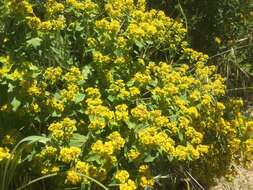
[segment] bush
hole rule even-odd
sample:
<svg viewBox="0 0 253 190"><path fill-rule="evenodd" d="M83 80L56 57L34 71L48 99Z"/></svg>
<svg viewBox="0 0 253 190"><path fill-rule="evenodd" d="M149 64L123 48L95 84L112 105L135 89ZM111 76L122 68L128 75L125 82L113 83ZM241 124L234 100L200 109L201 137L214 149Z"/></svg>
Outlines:
<svg viewBox="0 0 253 190"><path fill-rule="evenodd" d="M44 145L29 146L24 151L25 158L20 167L23 173L29 173L33 178L56 174L60 176L46 181L46 189L77 187L96 189L100 187L106 189L102 184L113 189L128 190L151 188L155 189L170 188L178 189L180 183L198 180L205 186L210 185L214 177L230 173L232 162L239 161L247 162L251 157L253 141L250 137L253 127L253 123L242 115L241 110L243 104L242 100L226 100L224 79L216 73L216 66L207 66L208 56L190 48L185 38L186 30L182 24L168 17L161 11L152 10L146 11L146 3L142 0L136 2L119 0L99 1L82 1L70 0L59 2L53 0L43 1L3 1L1 8L5 14L1 17L3 28L1 35L3 42L1 49L0 90L2 148L0 156L7 160L11 157L8 152L22 137L32 135L43 135L49 138Z"/></svg>
<svg viewBox="0 0 253 190"><path fill-rule="evenodd" d="M218 72L226 78L226 85L228 86L230 95L246 95L245 97L252 95L253 68L252 63L253 56L252 35L253 23L252 14L253 0L212 0L214 1L204 0L200 1L194 0L173 0L169 1L161 0L159 1L149 0L149 7L164 10L166 14L178 19L182 19L187 27L188 29L188 39L193 48L206 53L211 56L210 62L218 66Z"/></svg>

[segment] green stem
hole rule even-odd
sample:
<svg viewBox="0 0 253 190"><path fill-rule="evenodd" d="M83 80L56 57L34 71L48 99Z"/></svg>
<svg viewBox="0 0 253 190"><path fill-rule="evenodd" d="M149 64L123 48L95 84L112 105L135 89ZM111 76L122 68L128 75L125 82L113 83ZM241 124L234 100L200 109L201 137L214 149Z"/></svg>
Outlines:
<svg viewBox="0 0 253 190"><path fill-rule="evenodd" d="M94 182L105 190L110 190L106 187L101 183L95 179L83 174L79 173L77 173L77 174L86 178L89 179L89 180Z"/></svg>
<svg viewBox="0 0 253 190"><path fill-rule="evenodd" d="M18 190L25 189L23 188L27 187L32 184L47 178L53 177L58 175L58 173L54 173L52 174L46 175L35 179L22 186L17 189Z"/></svg>

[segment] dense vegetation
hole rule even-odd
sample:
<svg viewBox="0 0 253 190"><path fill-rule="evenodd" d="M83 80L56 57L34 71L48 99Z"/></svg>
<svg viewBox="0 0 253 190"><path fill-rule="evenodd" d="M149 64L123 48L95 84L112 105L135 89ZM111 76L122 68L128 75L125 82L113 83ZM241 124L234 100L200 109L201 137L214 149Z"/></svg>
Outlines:
<svg viewBox="0 0 253 190"><path fill-rule="evenodd" d="M195 1L156 2L141 0L136 1L130 0L85 0L81 1L73 0L60 1L52 0L5 0L0 3L0 139L0 189L36 189L40 190L73 189L118 189L122 190L149 189L160 189L207 188L212 186L214 178L232 174L234 162L246 166L252 161L253 145L253 123L243 112L243 100L236 98L228 97L227 85L231 88L238 87L238 80L226 80L224 71L217 61L225 61L226 57L215 59L209 57L227 48L231 48L228 55L236 57L235 53L238 39L247 35L248 42L240 57L241 62L236 62L239 70L251 75L251 64L248 60L252 54L250 40L250 1L220 1L216 4L204 0L199 3ZM237 8L232 12L226 12L228 6ZM241 11L245 22L242 23L242 15L237 21L238 15ZM233 77L237 70L230 69ZM236 7L236 2L240 3L240 7Z"/></svg>
<svg viewBox="0 0 253 190"><path fill-rule="evenodd" d="M161 1L149 0L149 7L150 7L162 10L168 15L176 19L181 19L184 23L188 30L187 39L195 49L207 53L210 57L209 63L217 66L220 74L226 78L226 84L229 89L228 94L234 96L242 96L247 99L252 95L253 67L252 68L253 52L252 40L253 32L253 0L200 0L202 1L194 0L159 0Z"/></svg>

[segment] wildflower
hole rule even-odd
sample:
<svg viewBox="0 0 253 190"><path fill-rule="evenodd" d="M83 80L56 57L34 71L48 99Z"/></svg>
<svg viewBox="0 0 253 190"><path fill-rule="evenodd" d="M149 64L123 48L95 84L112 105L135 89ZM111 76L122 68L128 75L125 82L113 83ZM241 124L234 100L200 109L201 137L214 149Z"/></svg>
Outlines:
<svg viewBox="0 0 253 190"><path fill-rule="evenodd" d="M127 153L127 155L129 159L129 160L133 160L137 159L140 155L140 152L138 150L132 149Z"/></svg>
<svg viewBox="0 0 253 190"><path fill-rule="evenodd" d="M115 179L117 179L120 183L124 183L128 180L129 176L129 173L125 170L118 170L115 175Z"/></svg>
<svg viewBox="0 0 253 190"><path fill-rule="evenodd" d="M5 147L0 147L0 162L4 160L6 160L10 159L11 155L9 152L9 149Z"/></svg>
<svg viewBox="0 0 253 190"><path fill-rule="evenodd" d="M134 181L133 181L129 179L128 179L126 183L124 183L120 184L119 189L122 190L136 190L137 188L137 187Z"/></svg>
<svg viewBox="0 0 253 190"><path fill-rule="evenodd" d="M71 147L69 148L62 148L60 151L59 159L63 162L68 163L77 159L79 156L81 152L80 148L76 147Z"/></svg>
<svg viewBox="0 0 253 190"><path fill-rule="evenodd" d="M217 44L221 44L221 39L219 37L215 37L215 41Z"/></svg>
<svg viewBox="0 0 253 190"><path fill-rule="evenodd" d="M151 187L153 187L154 183L154 179L145 177L146 176L142 176L140 180L140 186L144 188Z"/></svg>
<svg viewBox="0 0 253 190"><path fill-rule="evenodd" d="M82 178L81 179L81 175L80 177L75 171L69 170L71 171L68 171L66 176L65 183L68 184L76 185L76 184L80 183Z"/></svg>

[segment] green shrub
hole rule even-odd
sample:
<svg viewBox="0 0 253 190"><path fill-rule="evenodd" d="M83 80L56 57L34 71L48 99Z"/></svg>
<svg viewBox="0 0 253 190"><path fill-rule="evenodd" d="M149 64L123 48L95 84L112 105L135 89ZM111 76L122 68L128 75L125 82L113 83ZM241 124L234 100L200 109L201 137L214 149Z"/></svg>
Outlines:
<svg viewBox="0 0 253 190"><path fill-rule="evenodd" d="M219 73L226 78L226 85L228 86L230 95L246 95L246 98L252 94L253 69L252 65L253 55L252 37L253 19L252 15L253 1L251 0L215 0L211 1L207 0L173 0L167 1L163 0L157 1L153 0L149 0L149 7L164 10L166 14L178 19L178 18L183 20L188 29L188 39L195 49L207 53L210 57L210 63L217 65Z"/></svg>
<svg viewBox="0 0 253 190"><path fill-rule="evenodd" d="M35 135L47 135L46 145L29 146L23 151L22 172L31 174L32 178L60 175L47 181L46 189L77 187L95 189L108 187L112 189L129 190L151 188L165 189L169 187L177 189L181 181L188 183L187 178L195 187L197 179L204 186L210 185L214 177L231 173L231 162L242 161L246 163L251 159L253 141L251 135L253 123L242 116L241 109L243 104L241 100L226 100L224 79L216 73L216 66L207 66L208 56L190 48L186 40L186 30L182 24L168 17L161 11L152 10L146 11L145 1L120 0L98 1L79 1L73 0L61 1L49 0L45 2L39 1L13 1L5 0L1 7L5 14L1 17L3 27L1 35L3 42L1 47L0 92L0 114L2 145L0 156L8 160L8 149L12 148L22 136Z"/></svg>

